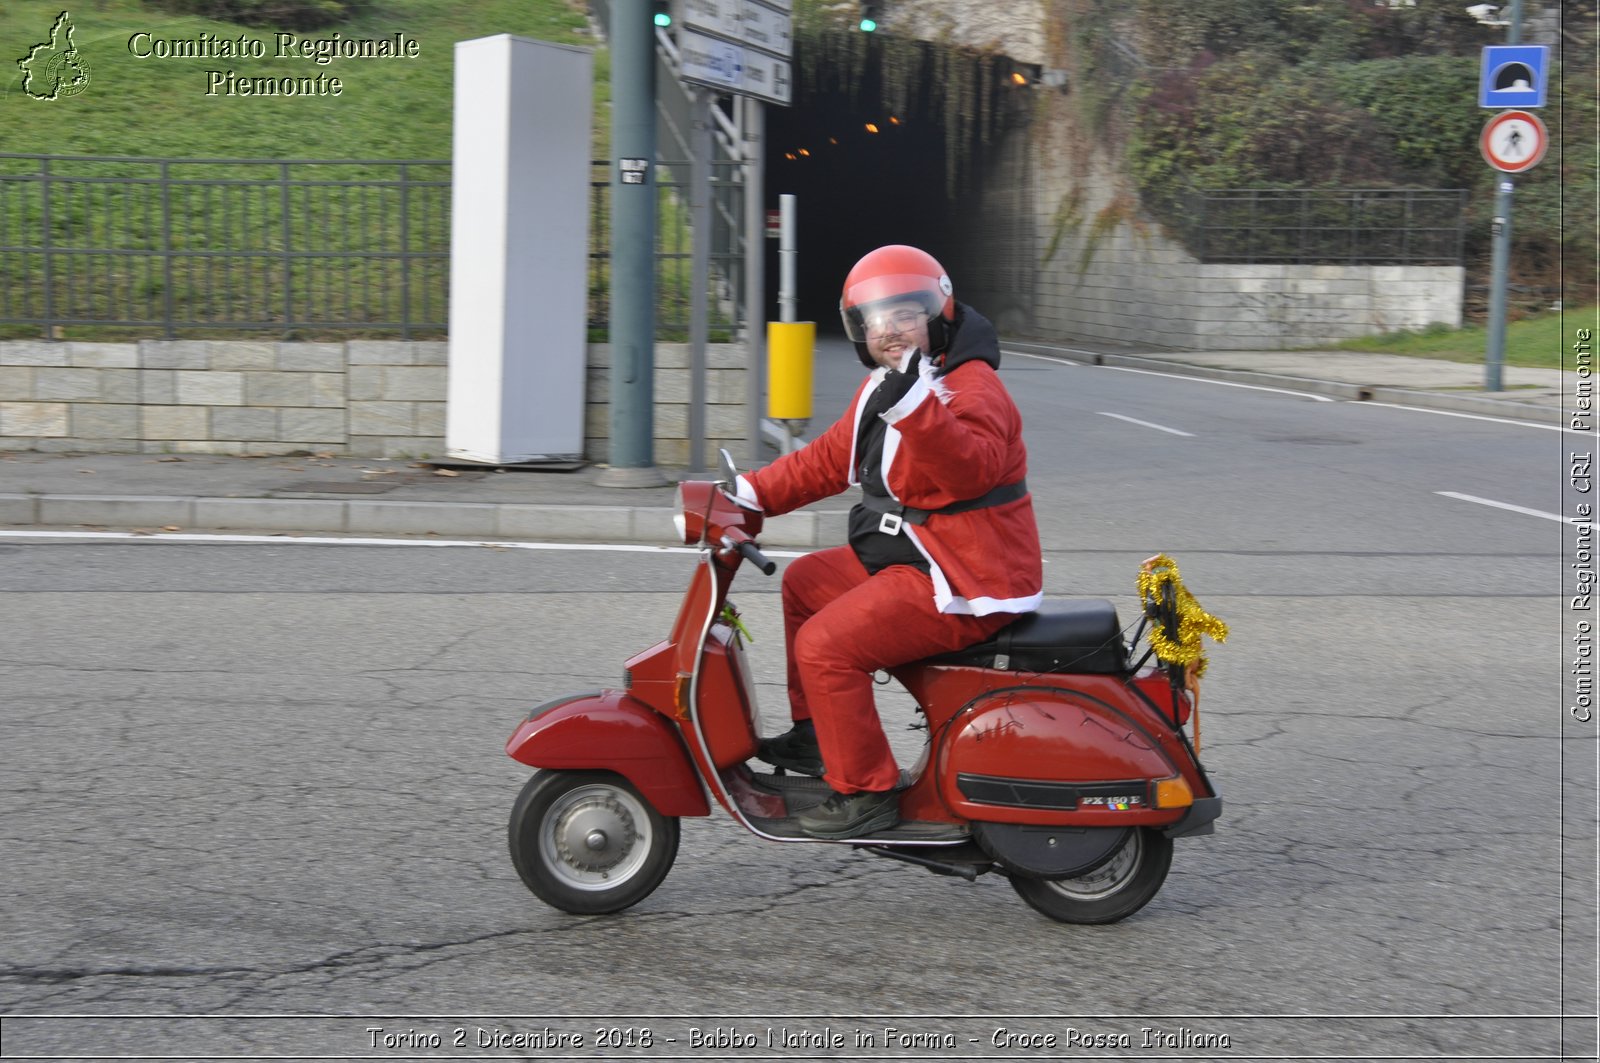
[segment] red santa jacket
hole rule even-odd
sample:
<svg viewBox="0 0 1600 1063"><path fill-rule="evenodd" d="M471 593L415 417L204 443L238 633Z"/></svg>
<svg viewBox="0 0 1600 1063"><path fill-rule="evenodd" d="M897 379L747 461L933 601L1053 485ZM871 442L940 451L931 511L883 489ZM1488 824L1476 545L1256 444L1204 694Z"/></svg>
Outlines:
<svg viewBox="0 0 1600 1063"><path fill-rule="evenodd" d="M919 377L905 397L882 415L888 426L882 455L883 480L901 504L930 511L979 497L997 487L1023 480L1027 469L1020 414L995 371L999 360L998 342L989 323L965 306L963 317L942 370L922 360ZM978 615L1033 612L1042 600L1042 556L1030 494L1000 505L948 514L931 513L922 525L905 524L902 529L929 562L936 604L940 612ZM769 514L781 514L838 493L857 483L855 446L865 403L887 370L878 367L862 383L846 413L810 444L745 477L754 502Z"/></svg>

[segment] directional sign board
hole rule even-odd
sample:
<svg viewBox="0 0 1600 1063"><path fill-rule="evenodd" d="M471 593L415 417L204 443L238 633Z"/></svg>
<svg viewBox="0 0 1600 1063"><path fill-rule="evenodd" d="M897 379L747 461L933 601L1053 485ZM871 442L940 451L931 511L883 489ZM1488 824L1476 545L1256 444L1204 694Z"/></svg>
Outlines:
<svg viewBox="0 0 1600 1063"><path fill-rule="evenodd" d="M680 74L682 80L735 94L749 96L786 106L792 101L792 0L677 0L677 42L682 63Z"/></svg>
<svg viewBox="0 0 1600 1063"><path fill-rule="evenodd" d="M1495 115L1486 125L1481 135L1480 146L1484 158L1496 169L1509 173L1519 173L1529 169L1541 160L1548 146L1548 134L1541 120L1534 113L1514 110Z"/></svg>
<svg viewBox="0 0 1600 1063"><path fill-rule="evenodd" d="M1546 98L1549 47L1544 45L1501 45L1484 47L1480 77L1480 108L1528 108L1545 106Z"/></svg>

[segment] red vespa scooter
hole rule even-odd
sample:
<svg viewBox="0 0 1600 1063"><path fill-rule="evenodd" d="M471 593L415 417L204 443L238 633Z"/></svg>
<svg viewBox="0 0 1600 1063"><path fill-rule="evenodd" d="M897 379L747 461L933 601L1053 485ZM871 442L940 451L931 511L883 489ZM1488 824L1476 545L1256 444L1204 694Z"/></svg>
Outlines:
<svg viewBox="0 0 1600 1063"><path fill-rule="evenodd" d="M538 769L514 803L509 826L510 854L521 879L538 897L558 909L581 914L614 913L642 900L662 882L677 855L680 817L708 816L712 799L754 835L770 841L846 845L970 880L991 870L1004 874L1026 902L1049 918L1072 923L1108 923L1137 912L1159 891L1170 866L1173 838L1211 834L1222 805L1184 730L1194 704L1181 667L1147 653L1135 664L1112 603L1102 600L1048 601L981 644L893 669L926 718L928 743L900 795L901 823L874 836L827 842L801 834L794 816L830 793L823 780L749 767L758 742L757 709L737 612L727 598L733 576L746 561L770 575L776 567L755 545L764 518L730 494L735 472L725 451L719 481L681 483L676 521L684 541L704 548L668 639L626 661L624 688L569 695L536 707L506 743L510 757ZM1170 583L1146 599L1145 620L1173 645L1180 627L1178 589Z"/></svg>

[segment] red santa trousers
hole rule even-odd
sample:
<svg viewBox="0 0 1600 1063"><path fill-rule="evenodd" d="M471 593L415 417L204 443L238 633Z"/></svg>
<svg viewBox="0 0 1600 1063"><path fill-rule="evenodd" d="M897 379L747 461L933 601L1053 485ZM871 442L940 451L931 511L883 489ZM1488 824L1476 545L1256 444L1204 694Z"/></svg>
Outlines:
<svg viewBox="0 0 1600 1063"><path fill-rule="evenodd" d="M898 784L899 772L874 704L873 672L982 642L1017 617L1005 612L981 616L937 612L930 575L910 566L896 565L870 576L849 546L841 546L806 555L787 566L782 583L790 703L794 719L813 719L829 786L839 793L888 790Z"/></svg>

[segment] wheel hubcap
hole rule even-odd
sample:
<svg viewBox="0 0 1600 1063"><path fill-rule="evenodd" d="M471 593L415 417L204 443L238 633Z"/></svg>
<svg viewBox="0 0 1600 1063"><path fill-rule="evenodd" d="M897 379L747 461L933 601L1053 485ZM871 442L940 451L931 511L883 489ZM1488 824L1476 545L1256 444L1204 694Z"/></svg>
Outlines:
<svg viewBox="0 0 1600 1063"><path fill-rule="evenodd" d="M649 851L648 817L633 795L605 786L587 786L564 795L550 808L541 844L548 866L570 885L584 889L612 888L631 877L643 863Z"/></svg>
<svg viewBox="0 0 1600 1063"><path fill-rule="evenodd" d="M1086 875L1070 878L1050 880L1049 884L1052 889L1076 900L1091 901L1111 896L1127 885L1137 869L1142 852L1141 831L1134 830L1124 845L1105 863Z"/></svg>

